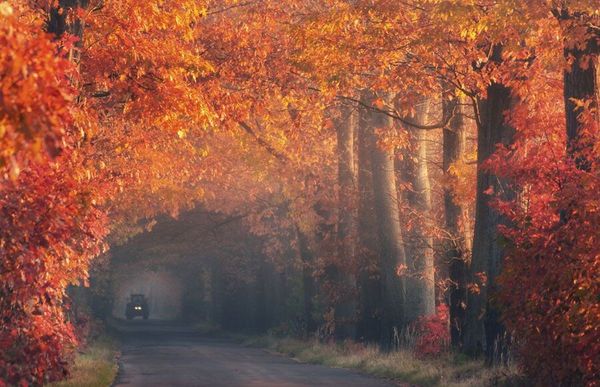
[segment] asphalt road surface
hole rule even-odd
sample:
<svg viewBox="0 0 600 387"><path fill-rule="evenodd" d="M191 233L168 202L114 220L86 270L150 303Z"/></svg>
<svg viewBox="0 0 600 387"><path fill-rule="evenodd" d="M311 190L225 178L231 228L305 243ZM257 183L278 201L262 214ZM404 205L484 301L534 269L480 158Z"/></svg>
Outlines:
<svg viewBox="0 0 600 387"><path fill-rule="evenodd" d="M118 376L113 386L250 386L254 387L337 386L376 387L397 385L392 382L363 375L354 371L300 363L292 359L268 352L262 349L244 347L227 340L203 337L184 327L155 323L134 323L120 327L122 345Z"/></svg>

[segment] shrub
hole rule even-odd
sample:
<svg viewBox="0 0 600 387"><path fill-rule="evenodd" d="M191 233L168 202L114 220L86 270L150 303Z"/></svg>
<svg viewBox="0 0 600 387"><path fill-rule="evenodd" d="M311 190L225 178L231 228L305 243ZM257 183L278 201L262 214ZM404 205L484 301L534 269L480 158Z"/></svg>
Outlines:
<svg viewBox="0 0 600 387"><path fill-rule="evenodd" d="M436 315L422 317L418 320L416 325L417 329L417 340L414 350L416 355L421 358L432 357L437 357L448 349L450 337L449 326L449 310L447 305L442 304L437 307L437 311Z"/></svg>

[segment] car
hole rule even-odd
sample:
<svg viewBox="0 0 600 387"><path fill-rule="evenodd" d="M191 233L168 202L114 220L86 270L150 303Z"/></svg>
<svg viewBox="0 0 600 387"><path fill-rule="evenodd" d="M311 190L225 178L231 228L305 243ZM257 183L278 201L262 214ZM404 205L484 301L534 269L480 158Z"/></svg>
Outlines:
<svg viewBox="0 0 600 387"><path fill-rule="evenodd" d="M135 317L141 316L145 320L147 320L149 316L149 312L148 303L145 295L141 294L132 294L128 303L127 304L125 313L127 320L131 320Z"/></svg>

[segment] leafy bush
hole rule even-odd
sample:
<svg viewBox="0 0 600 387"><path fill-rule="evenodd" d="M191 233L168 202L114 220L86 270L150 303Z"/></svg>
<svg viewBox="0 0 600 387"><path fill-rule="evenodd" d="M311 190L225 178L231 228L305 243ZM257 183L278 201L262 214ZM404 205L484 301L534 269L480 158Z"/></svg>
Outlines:
<svg viewBox="0 0 600 387"><path fill-rule="evenodd" d="M417 357L421 358L432 357L437 357L448 349L450 340L449 323L449 309L447 305L442 304L437 307L437 315L421 317L417 322L417 339L414 351Z"/></svg>
<svg viewBox="0 0 600 387"><path fill-rule="evenodd" d="M597 194L599 187L596 179L588 178L585 173L575 172L575 176L563 182L561 192L555 194L546 208L540 207L514 218L518 223L519 229L504 229L514 245L505 262L505 270L502 276L503 291L500 296L505 308L505 323L521 342L519 349L523 365L530 376L542 383L551 381L557 385L579 385L598 386L600 378L600 305L598 297L600 293L600 264L600 235L597 228L600 223ZM561 208L576 208L566 217L560 215ZM579 185L584 185L590 189L580 190Z"/></svg>

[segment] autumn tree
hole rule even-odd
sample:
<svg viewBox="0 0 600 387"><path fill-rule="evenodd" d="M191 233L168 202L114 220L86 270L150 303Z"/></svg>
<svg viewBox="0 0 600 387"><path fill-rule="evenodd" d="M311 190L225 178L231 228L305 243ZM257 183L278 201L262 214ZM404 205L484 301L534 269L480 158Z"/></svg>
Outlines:
<svg viewBox="0 0 600 387"><path fill-rule="evenodd" d="M447 181L444 190L445 227L449 234L449 240L446 253L449 267L450 291L449 289L450 327L452 345L458 348L462 347L467 300L468 266L471 240L468 230L466 207L458 194L456 182L458 167L464 165L467 151L467 140L466 119L463 114L466 110L462 105L464 100L458 98L450 99L451 93L445 90L443 104L444 115L455 109L455 115L443 132L443 167L445 176L452 181Z"/></svg>
<svg viewBox="0 0 600 387"><path fill-rule="evenodd" d="M404 249L402 232L400 225L397 189L394 162L394 152L382 148L378 143L378 131L392 128L392 118L384 114L365 107L363 122L369 135L370 161L373 179L374 203L376 217L378 225L378 237L380 249L380 272L382 288L383 306L383 317L381 342L384 347L390 346L394 329L400 329L405 321L404 309L406 302L406 285L404 281L397 273L399 267L406 267L406 258ZM376 104L376 98L389 98L385 96L378 96L372 92L365 92L363 101L366 106L372 106Z"/></svg>
<svg viewBox="0 0 600 387"><path fill-rule="evenodd" d="M407 322L414 322L421 316L429 316L435 314L435 287L434 246L431 228L432 197L428 161L428 132L409 125L404 128L408 133L408 143L405 148L399 168L408 186L402 194L406 199L406 205L411 213L412 220L407 235L407 264L406 271L407 291L405 311L405 318ZM430 111L430 100L416 97L416 104L413 108L415 113L411 118L414 122L423 125L427 124Z"/></svg>
<svg viewBox="0 0 600 387"><path fill-rule="evenodd" d="M341 300L336 313L336 326L341 325L336 336L344 338L354 338L356 330L356 302L353 301L356 297L357 214L357 179L355 149L355 142L358 119L357 113L352 105L345 105L340 108L340 116L336 121L338 162L339 200L338 226L339 250L339 273L342 290Z"/></svg>
<svg viewBox="0 0 600 387"><path fill-rule="evenodd" d="M598 18L596 1L525 1L418 2L323 0L288 2L191 1L118 1L70 0L30 2L17 0L0 3L0 315L1 382L38 384L63 377L76 340L64 312L66 286L86 282L90 265L108 244L115 249L155 226L155 218L199 208L218 219L206 242L217 253L209 259L175 244L167 245L188 264L208 264L195 288L210 294L209 318L235 329L276 327L283 333L377 341L390 349L394 334L427 314L443 332L447 315L431 316L443 298L434 284L449 284L450 324L454 345L472 354L485 353L488 364L507 359L512 336L524 368L537 381L559 380L562 384L593 383L597 376L597 246ZM473 150L470 137L477 137L477 160L466 160ZM232 238L218 238L217 229L227 229Z"/></svg>

